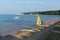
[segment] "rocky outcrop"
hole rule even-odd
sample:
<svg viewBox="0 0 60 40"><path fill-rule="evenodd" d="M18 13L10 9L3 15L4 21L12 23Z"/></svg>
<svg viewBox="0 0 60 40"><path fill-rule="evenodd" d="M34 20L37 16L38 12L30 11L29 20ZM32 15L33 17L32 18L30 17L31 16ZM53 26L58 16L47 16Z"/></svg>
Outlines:
<svg viewBox="0 0 60 40"><path fill-rule="evenodd" d="M0 39L1 40L21 40L11 35L6 35L8 36L5 36L1 38Z"/></svg>
<svg viewBox="0 0 60 40"><path fill-rule="evenodd" d="M18 31L18 33L17 34L4 36L5 37L0 36L0 40L44 40L47 36L48 38L48 36L52 31L53 33L53 30L55 26L55 24L59 23L60 23L60 20L59 22L57 21L54 22L53 20L51 25L51 21L50 24L48 27L44 26L41 26L30 29L27 30L29 31ZM55 23L55 22L56 22L57 23ZM31 30L32 30L32 31L31 32Z"/></svg>

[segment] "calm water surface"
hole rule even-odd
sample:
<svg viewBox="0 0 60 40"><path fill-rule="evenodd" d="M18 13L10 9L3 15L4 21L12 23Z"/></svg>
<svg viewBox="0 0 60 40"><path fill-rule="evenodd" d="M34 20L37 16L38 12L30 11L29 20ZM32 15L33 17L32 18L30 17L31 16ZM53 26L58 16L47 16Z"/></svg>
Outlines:
<svg viewBox="0 0 60 40"><path fill-rule="evenodd" d="M19 30L22 29L35 27L33 26L36 25L36 16L32 15L0 15L0 29L1 35L3 31L5 33L6 32L10 34L12 34L8 32L14 31L14 32L18 30L19 28ZM58 18L60 18L60 16L58 15L40 15L42 21L45 22L47 19L47 21L52 20ZM19 18L16 18L17 17Z"/></svg>

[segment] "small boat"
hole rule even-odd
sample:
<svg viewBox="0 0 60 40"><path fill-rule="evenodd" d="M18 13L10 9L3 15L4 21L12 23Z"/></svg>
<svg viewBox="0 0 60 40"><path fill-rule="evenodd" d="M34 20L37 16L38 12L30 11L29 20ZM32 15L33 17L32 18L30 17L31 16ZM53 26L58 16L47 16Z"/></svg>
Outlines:
<svg viewBox="0 0 60 40"><path fill-rule="evenodd" d="M19 16L17 16L13 18L18 19L19 19Z"/></svg>

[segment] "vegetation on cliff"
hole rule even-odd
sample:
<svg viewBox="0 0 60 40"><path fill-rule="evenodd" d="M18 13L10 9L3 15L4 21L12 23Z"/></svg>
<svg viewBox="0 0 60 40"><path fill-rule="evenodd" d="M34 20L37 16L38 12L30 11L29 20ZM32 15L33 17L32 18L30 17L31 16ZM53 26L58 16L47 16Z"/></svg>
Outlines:
<svg viewBox="0 0 60 40"><path fill-rule="evenodd" d="M39 14L48 15L60 15L60 10L55 10L51 11L44 11L42 12L38 11ZM36 14L38 12L27 12L24 14Z"/></svg>

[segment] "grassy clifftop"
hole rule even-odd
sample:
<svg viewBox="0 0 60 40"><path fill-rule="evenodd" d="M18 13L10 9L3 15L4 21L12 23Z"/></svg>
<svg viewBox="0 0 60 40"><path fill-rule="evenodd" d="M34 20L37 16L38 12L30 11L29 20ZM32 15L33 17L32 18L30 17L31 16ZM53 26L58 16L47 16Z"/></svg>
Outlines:
<svg viewBox="0 0 60 40"><path fill-rule="evenodd" d="M38 11L39 14L48 15L60 15L60 10L54 10L50 11L44 11L42 12ZM38 12L27 12L24 14L36 14Z"/></svg>

